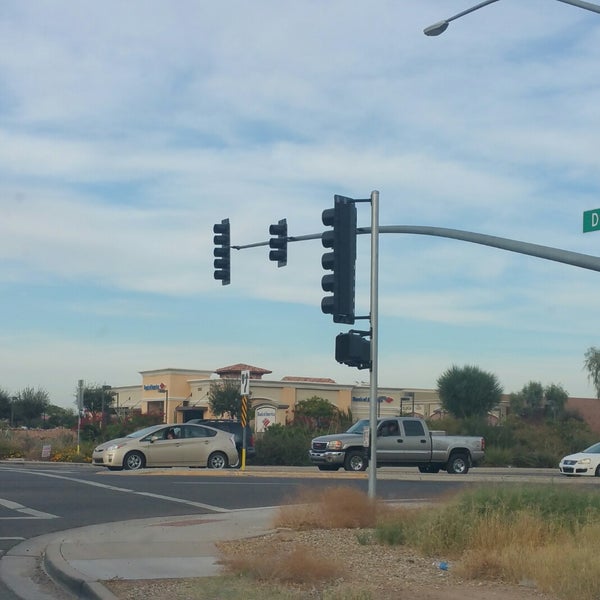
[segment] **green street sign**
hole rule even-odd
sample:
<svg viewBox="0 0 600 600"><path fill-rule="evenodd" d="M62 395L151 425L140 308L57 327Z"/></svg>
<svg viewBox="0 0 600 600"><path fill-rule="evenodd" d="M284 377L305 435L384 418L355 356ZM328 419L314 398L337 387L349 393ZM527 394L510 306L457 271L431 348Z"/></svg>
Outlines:
<svg viewBox="0 0 600 600"><path fill-rule="evenodd" d="M589 232L593 231L600 230L600 209L596 209L592 210L586 211L583 214L583 232Z"/></svg>

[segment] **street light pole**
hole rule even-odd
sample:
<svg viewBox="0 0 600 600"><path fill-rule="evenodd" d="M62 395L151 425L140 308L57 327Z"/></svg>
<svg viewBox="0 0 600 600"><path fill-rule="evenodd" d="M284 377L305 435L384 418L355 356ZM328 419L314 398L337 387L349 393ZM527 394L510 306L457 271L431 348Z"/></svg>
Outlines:
<svg viewBox="0 0 600 600"><path fill-rule="evenodd" d="M377 445L378 391L378 293L379 249L379 192L374 190L371 194L371 269L370 302L370 316L371 338L370 345L371 355L370 384L370 455L368 479L368 497L374 500L376 496Z"/></svg>
<svg viewBox="0 0 600 600"><path fill-rule="evenodd" d="M424 34L428 36L437 36L444 32L448 27L450 22L460 18L490 4L497 2L499 0L486 0L453 16L442 20L434 24L427 27L423 30ZM583 0L557 0L575 7L591 11L600 14L600 6Z"/></svg>

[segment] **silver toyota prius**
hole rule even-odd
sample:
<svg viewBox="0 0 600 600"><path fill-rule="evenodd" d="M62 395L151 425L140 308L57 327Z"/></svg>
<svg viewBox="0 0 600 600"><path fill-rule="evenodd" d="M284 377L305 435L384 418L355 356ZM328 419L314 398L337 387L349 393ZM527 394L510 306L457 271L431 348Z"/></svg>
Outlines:
<svg viewBox="0 0 600 600"><path fill-rule="evenodd" d="M221 469L237 465L239 459L233 434L228 433L208 426L191 424L162 424L148 427L132 433L124 437L108 441L97 446L92 453L92 465L106 467L110 470L137 470L149 467L174 467L178 466L197 467L206 467L214 469Z"/></svg>

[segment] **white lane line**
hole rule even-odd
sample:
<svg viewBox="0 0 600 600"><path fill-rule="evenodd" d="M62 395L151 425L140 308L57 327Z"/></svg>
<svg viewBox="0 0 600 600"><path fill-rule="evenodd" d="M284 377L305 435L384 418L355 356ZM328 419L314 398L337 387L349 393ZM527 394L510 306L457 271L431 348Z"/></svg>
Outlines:
<svg viewBox="0 0 600 600"><path fill-rule="evenodd" d="M133 490L81 479L42 472L38 472L30 470L10 469L14 471L24 472L29 474L58 479L65 480L95 487L136 495L149 497L161 500L175 503L188 505L196 508L200 508L218 513L227 513L231 510L220 507L179 498L145 492L140 492Z"/></svg>
<svg viewBox="0 0 600 600"><path fill-rule="evenodd" d="M4 506L6 508L20 513L24 515L28 515L28 517L11 516L9 517L0 517L0 520L5 520L26 518L45 519L49 519L60 518L56 515L50 514L26 507L18 503L8 500L0 498L0 506Z"/></svg>

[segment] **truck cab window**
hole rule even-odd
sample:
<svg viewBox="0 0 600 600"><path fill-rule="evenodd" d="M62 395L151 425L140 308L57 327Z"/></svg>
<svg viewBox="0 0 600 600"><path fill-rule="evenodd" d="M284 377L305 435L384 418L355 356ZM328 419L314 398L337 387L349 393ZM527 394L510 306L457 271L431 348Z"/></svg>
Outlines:
<svg viewBox="0 0 600 600"><path fill-rule="evenodd" d="M425 434L422 422L415 420L405 420L403 423L406 436L424 436Z"/></svg>
<svg viewBox="0 0 600 600"><path fill-rule="evenodd" d="M379 435L385 437L392 436L396 437L399 436L399 429L398 422L394 420L395 421L388 421L381 424L380 431Z"/></svg>

